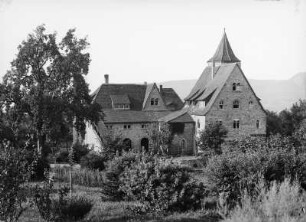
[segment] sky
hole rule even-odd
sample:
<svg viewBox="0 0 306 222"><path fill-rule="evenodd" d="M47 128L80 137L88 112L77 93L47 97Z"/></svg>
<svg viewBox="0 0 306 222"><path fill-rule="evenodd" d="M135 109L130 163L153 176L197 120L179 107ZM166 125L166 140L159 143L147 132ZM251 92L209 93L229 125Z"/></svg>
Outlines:
<svg viewBox="0 0 306 222"><path fill-rule="evenodd" d="M58 40L71 28L76 28L76 35L80 38L87 37L90 44L88 50L91 56L90 70L86 78L91 90L95 90L98 86L104 82L104 74L109 74L111 83L128 83L161 82L172 80L197 79L207 64L207 60L212 57L222 37L225 28L231 46L235 54L242 62L242 68L247 78L254 79L288 79L297 73L306 71L306 1L300 0L133 0L0 0L0 78L10 69L10 63L15 57L17 53L17 47L38 25L45 24L48 32L58 32Z"/></svg>

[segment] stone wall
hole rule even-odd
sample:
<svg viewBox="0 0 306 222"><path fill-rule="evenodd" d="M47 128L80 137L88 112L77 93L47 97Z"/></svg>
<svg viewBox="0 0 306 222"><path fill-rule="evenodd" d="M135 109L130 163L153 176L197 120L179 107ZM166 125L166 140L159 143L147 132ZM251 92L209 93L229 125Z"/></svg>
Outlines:
<svg viewBox="0 0 306 222"><path fill-rule="evenodd" d="M243 75L240 70L235 70L231 75L216 99L210 110L206 116L206 124L213 123L217 121L222 121L222 123L228 130L228 137L232 139L233 138L240 138L246 136L258 134L266 134L266 115L261 107L259 102L247 81ZM233 129L233 120L239 120L239 129ZM240 83L240 89L233 92L233 83ZM239 108L233 108L233 103L235 100L239 100ZM223 109L220 110L219 103L223 99ZM259 126L257 129L256 121L259 120ZM238 67L234 68L238 69Z"/></svg>

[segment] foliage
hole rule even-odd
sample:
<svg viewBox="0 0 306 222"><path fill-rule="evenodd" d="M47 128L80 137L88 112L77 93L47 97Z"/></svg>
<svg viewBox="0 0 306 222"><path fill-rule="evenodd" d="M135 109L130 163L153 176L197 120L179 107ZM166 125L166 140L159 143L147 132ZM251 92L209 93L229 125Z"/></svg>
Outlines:
<svg viewBox="0 0 306 222"><path fill-rule="evenodd" d="M280 118L277 113L272 111L266 110L267 118L267 123L266 127L267 136L279 134L283 133L282 132L282 123Z"/></svg>
<svg viewBox="0 0 306 222"><path fill-rule="evenodd" d="M60 188L58 191L58 198L52 197L54 191L52 182L47 182L45 181L42 186L35 186L35 193L34 200L37 207L42 218L47 221L65 221L78 220L84 218L86 214L90 211L92 207L92 203L88 199L81 197L71 197L71 199L68 199L67 196L69 189L66 187Z"/></svg>
<svg viewBox="0 0 306 222"><path fill-rule="evenodd" d="M210 150L214 152L216 154L220 154L221 152L221 145L224 141L227 136L228 131L226 129L222 124L223 123L217 123L209 124L205 129L204 131L200 132L199 143L199 145L200 149L205 150Z"/></svg>
<svg viewBox="0 0 306 222"><path fill-rule="evenodd" d="M225 222L242 222L246 221L253 222L264 221L277 222L281 221L296 222L301 221L301 222L306 220L306 214L301 210L306 207L306 198L305 193L301 191L300 187L297 182L290 183L290 179L286 179L281 183L279 184L274 181L270 187L261 187L259 191L259 195L254 198L246 192L243 196L241 205L237 205L236 207L224 221Z"/></svg>
<svg viewBox="0 0 306 222"><path fill-rule="evenodd" d="M104 170L105 166L106 158L100 154L93 151L91 151L86 155L81 158L80 163L81 167L83 168L87 168L93 170Z"/></svg>
<svg viewBox="0 0 306 222"><path fill-rule="evenodd" d="M56 153L55 157L56 163L68 163L69 161L69 151L65 149L66 150L61 150L57 153Z"/></svg>
<svg viewBox="0 0 306 222"><path fill-rule="evenodd" d="M80 163L81 158L88 154L90 151L88 147L88 145L83 145L78 143L74 143L72 147L73 151L73 158L75 163Z"/></svg>
<svg viewBox="0 0 306 222"><path fill-rule="evenodd" d="M172 131L171 133L170 125L166 123L160 123L158 124L152 124L148 127L147 132L147 134L151 143L149 144L150 146L149 151L154 154L168 154L169 150L169 145L170 145L173 138Z"/></svg>
<svg viewBox="0 0 306 222"><path fill-rule="evenodd" d="M92 170L85 168L83 169L76 169L72 171L72 180L74 184L89 187L102 187L104 179L104 173L99 170ZM52 169L52 172L55 174L54 177L57 181L69 183L70 181L70 168L61 167L57 167Z"/></svg>
<svg viewBox="0 0 306 222"><path fill-rule="evenodd" d="M21 215L26 209L25 205L24 205L27 201L25 181L26 182L29 180L31 175L31 170L30 166L26 160L26 153L24 149L13 147L10 143L6 143L1 140L0 147L0 221L18 221L18 219Z"/></svg>
<svg viewBox="0 0 306 222"><path fill-rule="evenodd" d="M3 99L1 105L5 110L6 120L14 127L13 131L18 131L19 126L26 123L28 127L27 131L32 134L37 143L37 147L44 156L45 152L44 147L46 142L60 141L68 136L69 130L72 126L80 133L84 133L85 127L85 120L95 122L99 120L100 116L100 107L96 104L92 104L89 94L89 90L84 78L88 71L90 60L89 54L84 52L88 45L87 39L77 39L75 35L75 30L69 30L62 40L58 44L56 41L56 33L50 34L45 33L45 28L43 25L37 27L34 33L30 34L27 39L18 46L18 52L15 59L11 62L11 69L6 74L3 79L2 92Z"/></svg>
<svg viewBox="0 0 306 222"><path fill-rule="evenodd" d="M225 200L226 204L230 207L236 206L234 205L241 200L242 195L242 191L247 190L250 195L257 195L256 184L262 179L267 182L276 181L283 181L286 177L293 178L297 178L302 185L305 184L306 178L306 154L297 153L293 145L289 139L275 136L267 140L256 138L233 142L233 144L229 145L222 155L211 157L205 170L205 174L210 184L210 188Z"/></svg>
<svg viewBox="0 0 306 222"><path fill-rule="evenodd" d="M123 142L122 136L121 134L117 132L110 131L106 133L105 134L101 140L103 141L103 150L102 148L101 153L104 157L106 162L107 161L112 160L116 154L122 154L123 151L127 149L124 143Z"/></svg>
<svg viewBox="0 0 306 222"><path fill-rule="evenodd" d="M143 154L138 157L136 162L135 162L128 168L124 172L120 177L121 184L120 185L120 190L125 194L127 199L137 201L143 204L140 210L142 212L156 212L179 211L184 211L198 209L201 207L201 201L205 195L203 183L198 183L191 178L187 168L172 164L165 164L163 160L153 156Z"/></svg>
<svg viewBox="0 0 306 222"><path fill-rule="evenodd" d="M123 155L121 156L116 156L111 160L108 162L105 171L105 180L103 183L102 188L102 199L105 200L115 201L123 200L124 198L124 194L123 192L119 190L120 184L120 177L124 170L130 166L136 159L136 154L132 152L123 153Z"/></svg>

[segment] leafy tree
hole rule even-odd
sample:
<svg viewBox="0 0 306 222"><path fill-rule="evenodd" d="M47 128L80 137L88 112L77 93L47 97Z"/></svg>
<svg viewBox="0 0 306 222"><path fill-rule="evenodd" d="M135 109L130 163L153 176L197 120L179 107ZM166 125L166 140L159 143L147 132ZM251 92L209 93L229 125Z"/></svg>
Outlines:
<svg viewBox="0 0 306 222"><path fill-rule="evenodd" d="M281 134L282 132L282 125L281 120L277 113L272 111L266 110L267 116L267 136L278 134Z"/></svg>
<svg viewBox="0 0 306 222"><path fill-rule="evenodd" d="M199 144L200 149L205 150L211 150L215 152L216 154L220 154L222 152L221 149L221 145L224 141L227 136L228 131L226 129L222 124L223 123L212 123L214 124L209 124L201 133L200 131Z"/></svg>
<svg viewBox="0 0 306 222"><path fill-rule="evenodd" d="M169 124L165 123L161 123L157 124L152 124L147 130L147 134L149 138L150 142L150 152L153 153L167 154L168 153L169 145L171 144L172 136L172 135Z"/></svg>
<svg viewBox="0 0 306 222"><path fill-rule="evenodd" d="M89 92L88 86L85 81L84 77L88 72L90 60L89 53L85 52L88 45L86 38L82 39L78 39L75 35L75 29L69 30L61 41L57 44L56 37L56 33L46 34L44 25L37 27L34 33L30 34L27 39L18 46L18 52L16 57L11 64L11 68L4 77L1 89L4 98L1 105L5 110L6 117L10 122L14 131L17 132L20 124L28 122L28 131L34 136L37 143L37 147L44 155L45 151L45 143L52 140L57 140L66 136L69 128L74 127L78 133L84 133L85 129L85 121L90 121L94 122L98 121L100 117L99 113L100 109L97 104L93 104Z"/></svg>

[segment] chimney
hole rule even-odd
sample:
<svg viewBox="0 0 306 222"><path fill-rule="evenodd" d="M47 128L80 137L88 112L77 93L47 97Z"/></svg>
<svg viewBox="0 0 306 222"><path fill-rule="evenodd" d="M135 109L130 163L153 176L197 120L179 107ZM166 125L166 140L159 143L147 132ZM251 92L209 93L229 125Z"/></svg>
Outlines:
<svg viewBox="0 0 306 222"><path fill-rule="evenodd" d="M163 87L164 86L160 85L160 92L162 92Z"/></svg>
<svg viewBox="0 0 306 222"><path fill-rule="evenodd" d="M105 83L105 84L109 84L109 75L107 74L104 75Z"/></svg>
<svg viewBox="0 0 306 222"><path fill-rule="evenodd" d="M144 85L147 85L147 82L145 80Z"/></svg>

